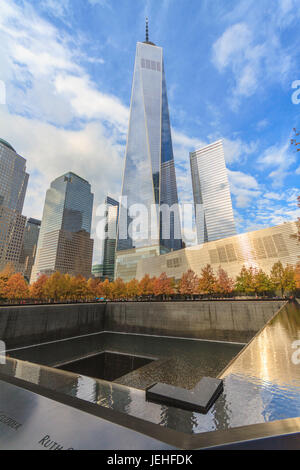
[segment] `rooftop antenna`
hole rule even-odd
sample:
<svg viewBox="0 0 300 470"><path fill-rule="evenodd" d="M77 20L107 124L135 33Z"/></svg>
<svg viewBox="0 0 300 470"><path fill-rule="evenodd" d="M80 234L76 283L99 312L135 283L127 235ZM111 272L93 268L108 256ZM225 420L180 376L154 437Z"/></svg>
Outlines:
<svg viewBox="0 0 300 470"><path fill-rule="evenodd" d="M148 21L148 17L146 17L146 43L150 42L149 41L149 36Z"/></svg>

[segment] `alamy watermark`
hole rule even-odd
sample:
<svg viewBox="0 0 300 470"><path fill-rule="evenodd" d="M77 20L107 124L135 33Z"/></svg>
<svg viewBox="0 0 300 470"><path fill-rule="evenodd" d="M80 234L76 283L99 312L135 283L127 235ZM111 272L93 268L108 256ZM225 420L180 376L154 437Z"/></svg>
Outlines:
<svg viewBox="0 0 300 470"><path fill-rule="evenodd" d="M2 104L6 104L6 89L5 82L1 80L0 81L0 105Z"/></svg>
<svg viewBox="0 0 300 470"><path fill-rule="evenodd" d="M296 105L300 103L300 80L296 80L292 82L292 88L295 89L295 90L292 95L291 99L293 104L297 104Z"/></svg>
<svg viewBox="0 0 300 470"><path fill-rule="evenodd" d="M295 349L294 353L292 355L291 359L293 364L296 365L300 365L300 340L297 340L293 342L291 346L293 350L294 349Z"/></svg>
<svg viewBox="0 0 300 470"><path fill-rule="evenodd" d="M116 222L117 216L117 210L115 206L108 207L106 204L101 204L97 207L95 216L100 218L96 225L96 230L97 238L101 240L108 238L123 240L130 238L132 240L156 240L160 235L163 240L168 240L172 239L177 240L183 239L188 242L195 240L194 205L190 203L167 205L169 204L152 204L148 205L139 203L128 205L128 198L124 196L120 199L119 206L118 235ZM204 212L203 204L196 204L196 219L198 222L202 220Z"/></svg>
<svg viewBox="0 0 300 470"><path fill-rule="evenodd" d="M4 341L0 340L0 365L5 365L6 363L6 345Z"/></svg>

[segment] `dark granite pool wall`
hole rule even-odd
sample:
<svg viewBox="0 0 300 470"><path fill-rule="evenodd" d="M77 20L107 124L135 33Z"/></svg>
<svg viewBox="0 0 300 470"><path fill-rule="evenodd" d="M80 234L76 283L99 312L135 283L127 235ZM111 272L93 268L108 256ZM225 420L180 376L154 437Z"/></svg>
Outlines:
<svg viewBox="0 0 300 470"><path fill-rule="evenodd" d="M283 305L284 301L195 301L197 302L119 303L107 304L105 327L106 331L110 331L169 336L239 342L248 342Z"/></svg>
<svg viewBox="0 0 300 470"><path fill-rule="evenodd" d="M278 301L197 301L195 302L129 302L101 304L97 303L80 304L48 305L0 307L0 339L6 342L7 349L18 347L103 331L109 331L204 339L243 342L248 342L280 308L285 302Z"/></svg>
<svg viewBox="0 0 300 470"><path fill-rule="evenodd" d="M0 340L5 341L7 349L61 339L100 331L104 330L105 314L106 304L92 303L85 304L42 305L28 306L0 307Z"/></svg>

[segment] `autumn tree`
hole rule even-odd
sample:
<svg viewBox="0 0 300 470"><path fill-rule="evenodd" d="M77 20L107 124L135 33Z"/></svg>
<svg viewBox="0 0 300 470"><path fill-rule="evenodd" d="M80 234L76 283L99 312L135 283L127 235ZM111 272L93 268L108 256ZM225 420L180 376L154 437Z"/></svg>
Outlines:
<svg viewBox="0 0 300 470"><path fill-rule="evenodd" d="M126 296L126 286L124 282L121 278L117 278L116 280L111 283L111 298L114 300L120 299L124 299Z"/></svg>
<svg viewBox="0 0 300 470"><path fill-rule="evenodd" d="M241 270L239 275L236 277L235 288L238 292L241 292L247 294L254 293L255 291L255 283L254 279L255 275L255 271L253 267L249 267L248 270L244 265Z"/></svg>
<svg viewBox="0 0 300 470"><path fill-rule="evenodd" d="M90 299L94 299L98 294L98 286L100 282L100 279L98 278L89 278L87 282L87 297Z"/></svg>
<svg viewBox="0 0 300 470"><path fill-rule="evenodd" d="M136 279L132 279L126 284L126 288L127 298L131 299L137 297L139 293L139 283Z"/></svg>
<svg viewBox="0 0 300 470"><path fill-rule="evenodd" d="M10 299L10 300L14 299L16 300L27 299L29 295L29 292L28 285L25 280L22 274L20 273L16 273L12 275L11 275L6 283L4 290L4 291L6 298Z"/></svg>
<svg viewBox="0 0 300 470"><path fill-rule="evenodd" d="M139 295L143 297L148 297L153 295L154 293L154 287L155 279L157 278L150 278L150 277L147 273L141 280L139 283L138 292Z"/></svg>
<svg viewBox="0 0 300 470"><path fill-rule="evenodd" d="M274 289L282 291L281 292L282 297L286 291L294 291L296 287L295 273L295 269L291 265L287 265L285 268L280 261L279 261L273 265L270 276L271 282Z"/></svg>
<svg viewBox="0 0 300 470"><path fill-rule="evenodd" d="M178 285L178 292L183 295L188 296L192 296L198 293L199 289L199 279L198 277L193 270L189 269L187 272L183 273Z"/></svg>
<svg viewBox="0 0 300 470"><path fill-rule="evenodd" d="M69 280L65 275L59 272L55 272L49 277L45 283L45 293L47 298L56 301L64 299L70 291L70 287Z"/></svg>
<svg viewBox="0 0 300 470"><path fill-rule="evenodd" d="M105 281L99 283L96 291L98 296L100 297L104 297L106 299L110 299L111 297L111 290L112 292L111 284L108 279L103 280Z"/></svg>
<svg viewBox="0 0 300 470"><path fill-rule="evenodd" d="M41 274L38 278L29 288L29 293L30 297L34 299L41 300L46 299L47 297L45 289L45 285L47 281L48 277L46 274Z"/></svg>
<svg viewBox="0 0 300 470"><path fill-rule="evenodd" d="M70 297L74 300L82 300L87 298L89 293L89 289L88 288L86 279L81 275L78 275L70 278L66 276L65 277L65 291L64 295L68 297Z"/></svg>
<svg viewBox="0 0 300 470"><path fill-rule="evenodd" d="M217 280L212 268L210 264L208 264L203 268L201 270L201 276L199 280L199 289L200 293L205 294L211 295L215 292Z"/></svg>
<svg viewBox="0 0 300 470"><path fill-rule="evenodd" d="M272 284L269 276L261 269L255 271L253 280L255 293L264 294L272 290Z"/></svg>
<svg viewBox="0 0 300 470"><path fill-rule="evenodd" d="M6 298L5 291L6 282L2 279L0 277L0 299L4 299Z"/></svg>
<svg viewBox="0 0 300 470"><path fill-rule="evenodd" d="M234 283L233 279L229 277L227 272L220 266L219 266L217 274L217 277L215 287L215 291L223 296L232 293L234 289Z"/></svg>
<svg viewBox="0 0 300 470"><path fill-rule="evenodd" d="M153 285L153 291L155 296L162 296L164 300L165 298L169 296L173 294L174 294L174 290L175 284L174 280L171 278L167 277L166 273L162 273L159 277L154 280Z"/></svg>

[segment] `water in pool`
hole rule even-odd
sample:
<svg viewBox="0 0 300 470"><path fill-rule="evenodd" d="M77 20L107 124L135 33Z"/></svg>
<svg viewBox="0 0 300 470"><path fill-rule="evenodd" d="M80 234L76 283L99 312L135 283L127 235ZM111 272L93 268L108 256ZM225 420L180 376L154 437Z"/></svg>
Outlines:
<svg viewBox="0 0 300 470"><path fill-rule="evenodd" d="M243 345L239 344L172 338L113 333L101 333L16 350L9 352L12 357L53 367L97 378L117 381L115 382L137 388L143 389L155 382L162 382L187 388L193 388L203 376L209 376L216 377L236 354L240 351ZM114 355L107 353L120 353Z"/></svg>

